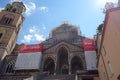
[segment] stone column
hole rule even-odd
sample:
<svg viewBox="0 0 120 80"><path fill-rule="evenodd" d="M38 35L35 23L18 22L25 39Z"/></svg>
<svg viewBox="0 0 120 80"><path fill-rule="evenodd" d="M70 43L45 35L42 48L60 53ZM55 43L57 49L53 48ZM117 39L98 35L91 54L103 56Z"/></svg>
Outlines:
<svg viewBox="0 0 120 80"><path fill-rule="evenodd" d="M54 75L56 75L56 70L57 72L56 68L57 70L57 63L55 61L55 64Z"/></svg>
<svg viewBox="0 0 120 80"><path fill-rule="evenodd" d="M69 76L71 73L71 63L69 59Z"/></svg>

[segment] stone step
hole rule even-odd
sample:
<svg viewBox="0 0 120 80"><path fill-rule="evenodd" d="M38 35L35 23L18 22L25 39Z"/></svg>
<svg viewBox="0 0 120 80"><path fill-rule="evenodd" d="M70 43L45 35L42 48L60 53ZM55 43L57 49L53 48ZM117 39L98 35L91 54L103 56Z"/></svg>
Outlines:
<svg viewBox="0 0 120 80"><path fill-rule="evenodd" d="M0 80L24 80L28 78L31 78L31 76L16 76L12 75L8 76L4 75L6 76L0 76Z"/></svg>
<svg viewBox="0 0 120 80"><path fill-rule="evenodd" d="M43 80L75 80L75 75L48 75L48 76L42 79Z"/></svg>

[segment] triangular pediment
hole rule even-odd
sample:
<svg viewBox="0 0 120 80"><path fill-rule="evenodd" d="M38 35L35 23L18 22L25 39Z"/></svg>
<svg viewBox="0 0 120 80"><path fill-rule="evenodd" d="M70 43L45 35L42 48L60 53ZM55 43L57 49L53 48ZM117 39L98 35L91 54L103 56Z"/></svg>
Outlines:
<svg viewBox="0 0 120 80"><path fill-rule="evenodd" d="M65 41L60 41L62 42L59 42L55 44L44 50L44 53L51 53L56 52L56 50L60 49L62 47L68 48L66 49L70 52L74 52L78 51L83 52L83 48L79 46Z"/></svg>

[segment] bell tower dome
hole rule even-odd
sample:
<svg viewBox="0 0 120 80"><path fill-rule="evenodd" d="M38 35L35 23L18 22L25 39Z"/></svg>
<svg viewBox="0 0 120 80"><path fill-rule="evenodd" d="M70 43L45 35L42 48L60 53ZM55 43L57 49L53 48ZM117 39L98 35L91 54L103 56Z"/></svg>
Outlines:
<svg viewBox="0 0 120 80"><path fill-rule="evenodd" d="M21 27L22 24L24 20L23 13L24 13L26 9L22 2L15 2L11 4L7 4L7 5L4 10L3 9L0 13L0 62L3 58L4 59L5 56L11 54L11 53L15 46L19 31L20 31Z"/></svg>
<svg viewBox="0 0 120 80"><path fill-rule="evenodd" d="M12 4L7 4L7 6L5 8L6 11L8 11L21 14L25 12L25 7L22 2L15 2L11 5Z"/></svg>

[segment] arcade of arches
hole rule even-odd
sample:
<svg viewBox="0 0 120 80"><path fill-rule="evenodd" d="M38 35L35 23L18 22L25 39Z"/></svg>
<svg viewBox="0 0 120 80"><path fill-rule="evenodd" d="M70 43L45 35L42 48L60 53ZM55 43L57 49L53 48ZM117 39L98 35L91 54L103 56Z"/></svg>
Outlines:
<svg viewBox="0 0 120 80"><path fill-rule="evenodd" d="M55 60L51 57L47 57L44 62L43 69L43 71L47 71L51 74L75 74L76 72L85 69L83 67L83 63L80 57L81 56L74 56L70 59L69 60L69 55L68 51L65 47L61 47L61 49L60 47L57 53L57 59Z"/></svg>
<svg viewBox="0 0 120 80"><path fill-rule="evenodd" d="M48 57L46 61L44 63L44 71L49 71L51 75L52 74L54 73L55 64L53 59L49 57Z"/></svg>

